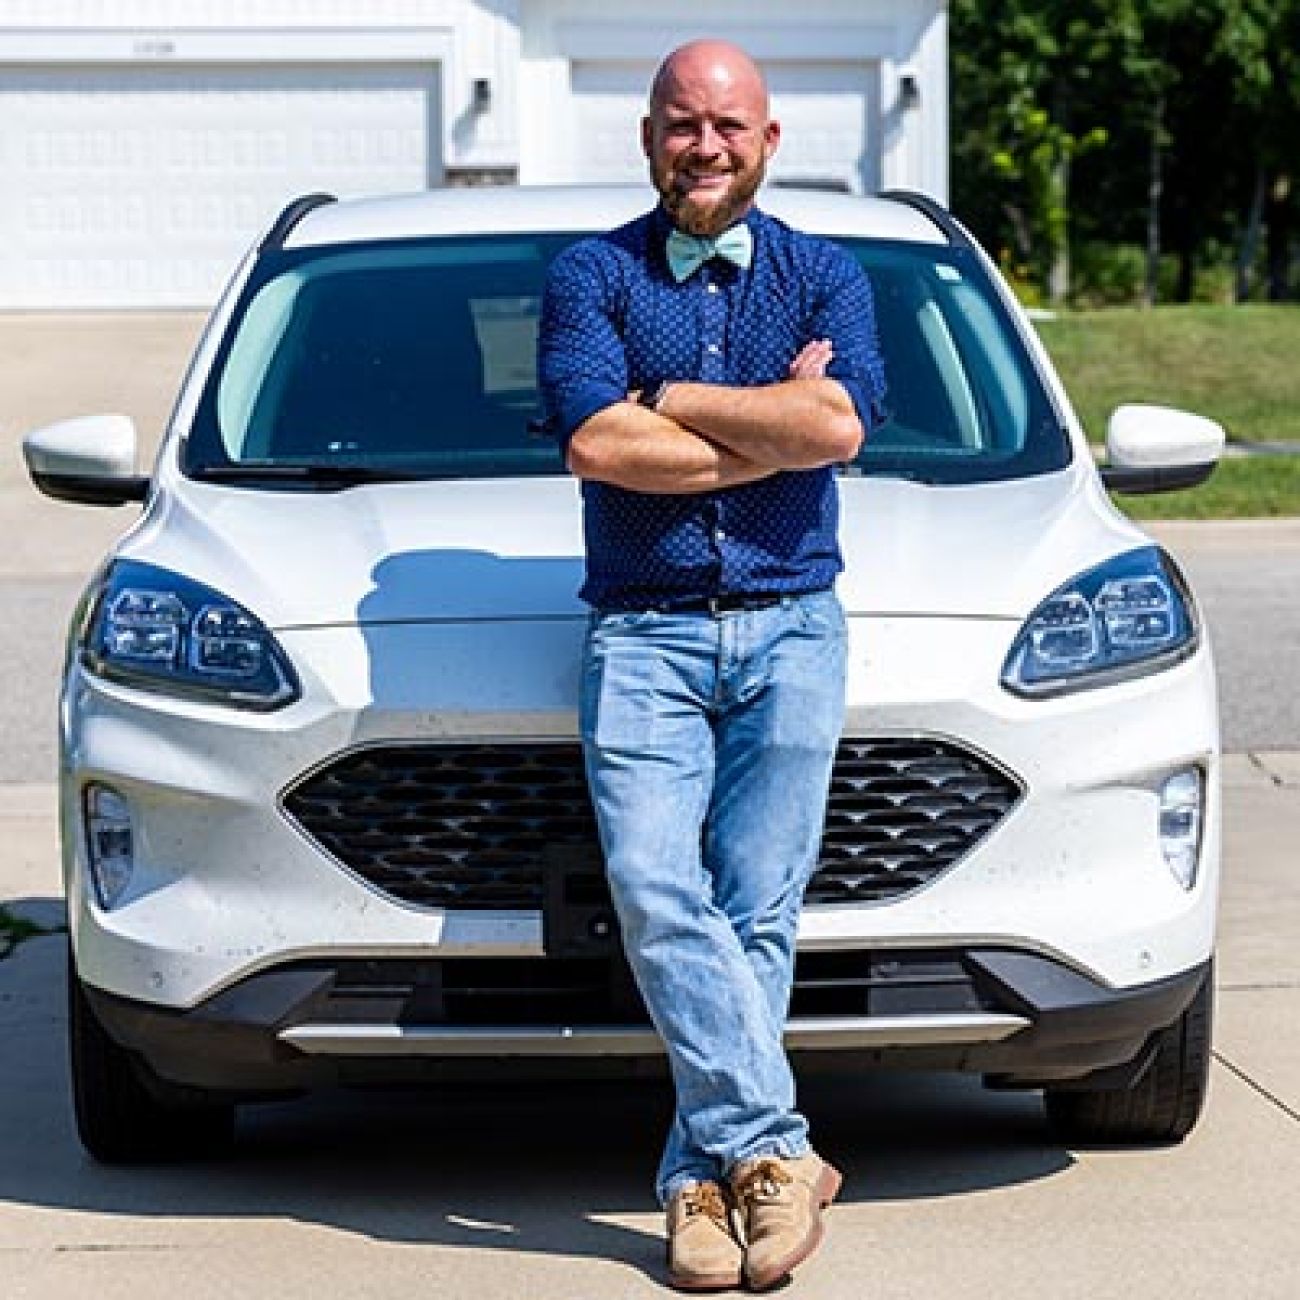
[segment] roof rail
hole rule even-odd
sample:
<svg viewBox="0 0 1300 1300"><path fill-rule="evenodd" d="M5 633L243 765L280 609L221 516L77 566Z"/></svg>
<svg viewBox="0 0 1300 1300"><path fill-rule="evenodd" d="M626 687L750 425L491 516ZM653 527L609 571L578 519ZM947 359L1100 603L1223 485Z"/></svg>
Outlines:
<svg viewBox="0 0 1300 1300"><path fill-rule="evenodd" d="M317 192L298 197L290 202L282 211L259 245L259 251L281 248L291 231L307 214L316 208L337 201L337 196L321 192Z"/></svg>
<svg viewBox="0 0 1300 1300"><path fill-rule="evenodd" d="M907 205L923 214L946 235L953 244L964 246L972 246L972 237L944 206L930 196L919 192L902 189L880 191L878 197Z"/></svg>

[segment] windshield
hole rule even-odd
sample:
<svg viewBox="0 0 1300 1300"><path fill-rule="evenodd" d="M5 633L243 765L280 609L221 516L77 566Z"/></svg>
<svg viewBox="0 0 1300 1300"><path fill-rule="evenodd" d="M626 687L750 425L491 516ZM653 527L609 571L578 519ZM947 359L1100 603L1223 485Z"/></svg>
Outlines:
<svg viewBox="0 0 1300 1300"><path fill-rule="evenodd" d="M540 426L535 370L536 329L546 265L574 235L500 235L394 241L277 252L260 259L217 357L184 452L186 473L227 476L241 483L370 481L390 477L509 477L564 473L557 444ZM1070 450L1027 354L972 252L961 248L845 239L873 281L888 384L889 422L874 432L847 473L904 475L931 482L967 483L1047 472L1067 465Z"/></svg>

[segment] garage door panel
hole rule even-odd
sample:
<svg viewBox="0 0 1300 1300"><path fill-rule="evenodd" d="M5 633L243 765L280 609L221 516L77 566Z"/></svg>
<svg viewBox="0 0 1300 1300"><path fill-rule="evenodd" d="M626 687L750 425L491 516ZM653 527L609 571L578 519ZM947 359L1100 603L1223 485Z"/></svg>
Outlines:
<svg viewBox="0 0 1300 1300"><path fill-rule="evenodd" d="M320 188L341 194L420 189L437 177L436 67L354 65L320 66L27 69L0 72L0 108L5 124L0 149L5 185L0 194L0 303L11 306L201 305L212 301L242 250L291 196Z"/></svg>
<svg viewBox="0 0 1300 1300"><path fill-rule="evenodd" d="M873 143L878 134L871 120L871 105L876 102L876 64L866 61L825 62L764 61L774 116L783 126L782 141L768 172L774 181L822 183L859 192L877 187L879 177ZM576 141L575 180L639 181L647 174L639 142L639 125L653 68L649 62L575 61L571 66Z"/></svg>

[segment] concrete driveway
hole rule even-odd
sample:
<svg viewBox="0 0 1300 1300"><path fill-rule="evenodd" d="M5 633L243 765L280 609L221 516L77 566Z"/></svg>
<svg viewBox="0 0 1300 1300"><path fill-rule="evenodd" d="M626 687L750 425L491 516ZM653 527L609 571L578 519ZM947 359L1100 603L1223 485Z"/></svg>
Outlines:
<svg viewBox="0 0 1300 1300"><path fill-rule="evenodd" d="M64 936L58 932L21 942L0 964L0 1296L6 1300L405 1300L411 1296L603 1300L666 1294L659 1280L661 1223L646 1187L668 1109L662 1087L523 1087L321 1098L248 1109L233 1159L185 1167L112 1170L93 1165L75 1142L64 1059ZM939 1076L807 1080L804 1097L821 1143L847 1173L842 1201L832 1213L828 1245L784 1294L821 1300L1300 1297L1300 737L1290 728L1295 641L1259 633L1264 620L1245 621L1222 638L1239 678L1272 683L1241 708L1242 726L1262 738L1295 735L1297 745L1250 740L1227 763L1226 861L1212 1092L1206 1118L1183 1146L1153 1151L1069 1150L1052 1141L1037 1097L983 1093L976 1082ZM11 695L46 692L55 675L61 606L111 536L129 523L128 512L89 512L43 502L25 484L16 455L16 433L55 416L119 409L135 416L150 446L199 325L192 316L0 317L0 586L8 593L0 667ZM12 911L53 929L62 924L48 739L21 734L38 714L0 710L0 901ZM1165 532L1196 578L1238 594L1255 548L1270 546L1271 563L1300 583L1300 524ZM1296 604L1275 581L1258 583L1279 621L1296 617Z"/></svg>
<svg viewBox="0 0 1300 1300"><path fill-rule="evenodd" d="M173 1300L243 1296L314 1300L456 1296L500 1300L659 1296L660 1220L646 1189L668 1100L660 1086L511 1087L412 1094L331 1095L245 1111L233 1159L181 1168L101 1169L83 1155L73 1133L64 1056L63 934L25 941L0 967L0 1294L15 1300ZM1219 965L1219 1007L1211 1096L1204 1121L1181 1147L1146 1151L1068 1150L1051 1139L1036 1096L986 1094L971 1080L918 1074L807 1080L804 1096L820 1141L848 1175L826 1247L784 1294L828 1300L882 1300L1137 1296L1152 1300L1241 1296L1256 1300L1293 1300L1300 1292L1295 1200L1300 1176L1300 904L1294 845L1300 842L1300 761L1284 756L1233 757L1228 763L1227 871ZM47 925L60 922L51 787L0 786L0 896Z"/></svg>

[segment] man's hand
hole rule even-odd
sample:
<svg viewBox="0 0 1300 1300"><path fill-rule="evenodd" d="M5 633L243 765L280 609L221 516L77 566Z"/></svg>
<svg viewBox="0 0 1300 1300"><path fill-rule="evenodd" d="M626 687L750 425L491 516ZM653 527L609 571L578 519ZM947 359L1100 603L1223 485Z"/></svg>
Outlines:
<svg viewBox="0 0 1300 1300"><path fill-rule="evenodd" d="M839 384L824 377L835 353L830 339L815 339L804 345L789 364L784 382L751 389L674 381L655 412L640 406L641 390L630 390L625 401L601 410L578 429L569 442L568 467L579 478L611 483L637 492L690 494L750 483L786 468L811 468L853 457L861 440L861 427L850 399Z"/></svg>
<svg viewBox="0 0 1300 1300"><path fill-rule="evenodd" d="M829 339L812 340L805 345L790 363L787 372L787 380L823 378L826 369L833 357L833 346ZM637 405L641 403L642 389L632 389L627 395L627 401Z"/></svg>
<svg viewBox="0 0 1300 1300"><path fill-rule="evenodd" d="M749 388L691 382L671 383L657 406L658 413L701 436L719 444L751 462L777 469L811 469L852 459L860 447L864 431L851 397L840 383L825 376L834 355L833 343L826 337L806 343L790 362L784 382Z"/></svg>
<svg viewBox="0 0 1300 1300"><path fill-rule="evenodd" d="M776 473L774 468L761 465L638 404L638 392L632 392L627 401L613 403L593 415L576 430L568 444L567 463L571 472L580 479L607 483L633 491L655 494L690 494L708 492L753 482Z"/></svg>
<svg viewBox="0 0 1300 1300"><path fill-rule="evenodd" d="M827 339L809 341L790 363L787 372L787 380L823 378L826 369L833 357L833 344ZM639 405L642 397L642 389L629 390L627 397L628 402Z"/></svg>
<svg viewBox="0 0 1300 1300"><path fill-rule="evenodd" d="M787 379L815 379L824 377L826 369L833 357L833 346L827 338L812 341L805 345L791 362L788 368Z"/></svg>

